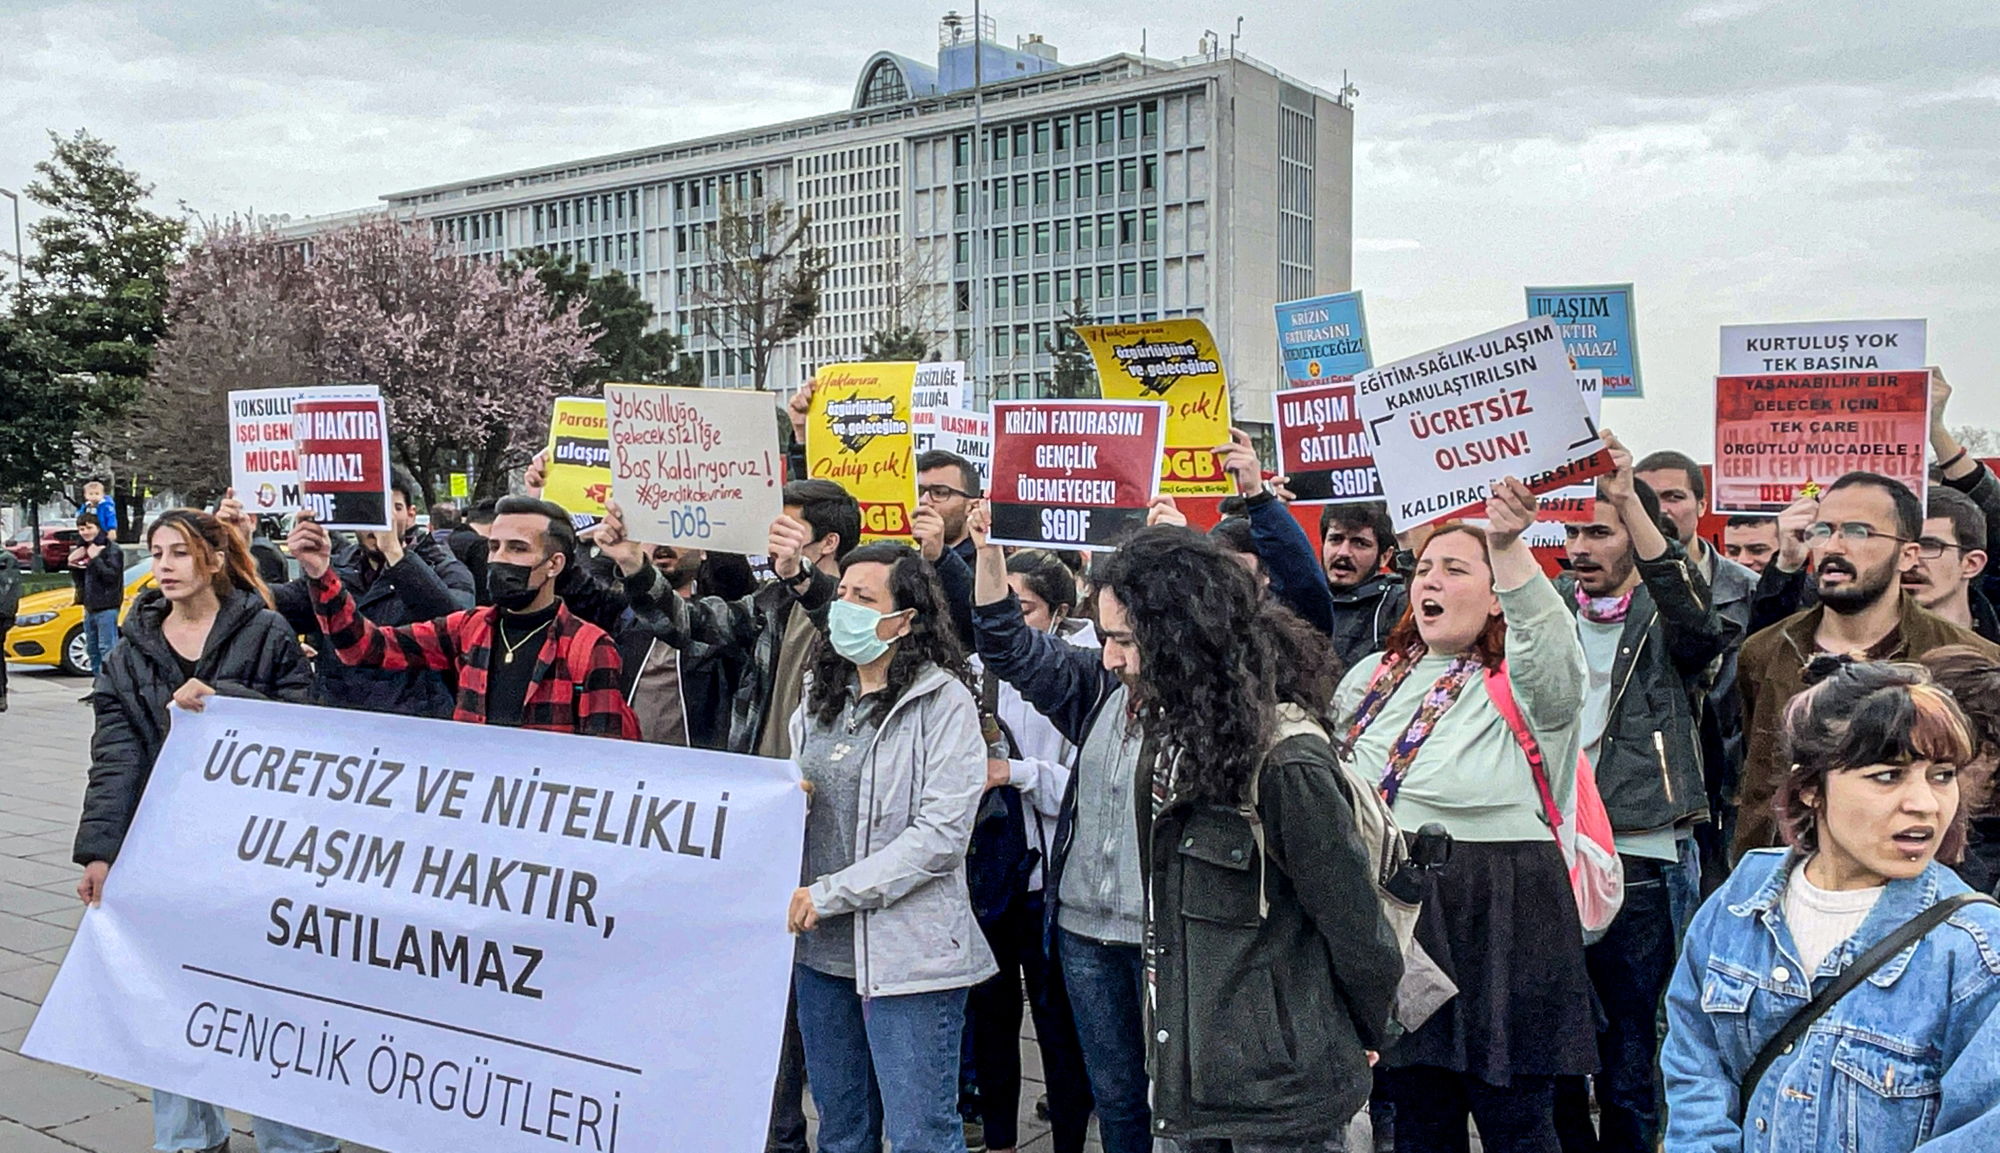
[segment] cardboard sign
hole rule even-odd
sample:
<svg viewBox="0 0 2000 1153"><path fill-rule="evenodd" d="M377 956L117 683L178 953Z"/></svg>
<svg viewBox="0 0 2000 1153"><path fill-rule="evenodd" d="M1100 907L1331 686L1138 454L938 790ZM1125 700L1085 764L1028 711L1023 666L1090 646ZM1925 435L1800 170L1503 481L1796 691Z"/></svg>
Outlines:
<svg viewBox="0 0 2000 1153"><path fill-rule="evenodd" d="M1367 339L1361 292L1356 291L1276 304L1280 351L1289 385L1298 388L1345 381L1373 366Z"/></svg>
<svg viewBox="0 0 2000 1153"><path fill-rule="evenodd" d="M916 452L920 454L934 447L938 410L963 410L964 361L949 362L922 362L917 364L913 380L911 414Z"/></svg>
<svg viewBox="0 0 2000 1153"><path fill-rule="evenodd" d="M1170 418L1164 401L1049 401L994 401L994 484L990 493L991 521L990 542L1009 545L1097 550L1113 548L1121 537L1145 524L1147 506L1160 489L1159 462Z"/></svg>
<svg viewBox="0 0 2000 1153"><path fill-rule="evenodd" d="M676 544L747 554L766 550L770 524L782 513L782 459L770 394L756 391L606 384L605 402L613 497L620 506L630 538L652 544Z"/></svg>
<svg viewBox="0 0 2000 1153"><path fill-rule="evenodd" d="M764 1140L795 944L782 928L785 903L797 884L806 801L792 763L678 747L223 697L198 714L178 710L99 906L87 911L22 1049L31 1055L391 1150L728 1153Z"/></svg>
<svg viewBox="0 0 2000 1153"><path fill-rule="evenodd" d="M1612 285L1526 288L1529 318L1550 317L1559 322L1566 347L1578 370L1599 370L1603 375L1603 394L1610 397L1642 398L1632 284Z"/></svg>
<svg viewBox="0 0 2000 1153"><path fill-rule="evenodd" d="M911 539L910 518L917 504L911 408L915 363L836 364L819 369L807 421L806 445L809 477L839 482L860 504L863 540Z"/></svg>
<svg viewBox="0 0 2000 1153"><path fill-rule="evenodd" d="M1365 424L1395 529L1482 512L1491 483L1511 474L1540 493L1611 471L1610 457L1580 395L1556 321L1546 318L1522 322L1365 372L1355 379L1356 406Z"/></svg>
<svg viewBox="0 0 2000 1153"><path fill-rule="evenodd" d="M567 509L578 529L601 521L611 486L604 400L593 398L557 397L552 414L543 498Z"/></svg>
<svg viewBox="0 0 2000 1153"><path fill-rule="evenodd" d="M1289 388L1273 395L1274 423L1279 449L1280 468L1297 503L1312 504L1352 503L1381 499L1384 494L1362 422L1354 407L1354 386L1349 382Z"/></svg>
<svg viewBox="0 0 2000 1153"><path fill-rule="evenodd" d="M1926 456L1930 392L1928 369L1893 372L1722 376L1716 382L1713 506L1717 512L1764 513L1780 511L1802 495L1812 495L1848 471L1875 471L1904 483L1923 501L1927 490Z"/></svg>
<svg viewBox="0 0 2000 1153"><path fill-rule="evenodd" d="M255 514L283 515L301 508L300 477L293 405L306 396L324 399L366 399L380 395L374 385L336 385L229 391L227 397L232 487L247 510Z"/></svg>
<svg viewBox="0 0 2000 1153"><path fill-rule="evenodd" d="M1562 523L1589 523L1595 520L1596 488L1594 482L1563 486L1543 494L1539 503L1538 520ZM1593 428L1601 422L1601 404L1604 389L1602 372L1594 369L1576 369L1574 375L1579 393L1583 397Z"/></svg>
<svg viewBox="0 0 2000 1153"><path fill-rule="evenodd" d="M1165 448L1160 462L1161 492L1176 496L1226 496L1234 493L1234 486L1217 461L1215 449L1228 443L1231 413L1227 382L1213 338L1201 320L1175 319L1143 324L1076 327L1075 331L1091 350L1104 399L1160 400L1168 405Z"/></svg>
<svg viewBox="0 0 2000 1153"><path fill-rule="evenodd" d="M1719 376L1757 376L1916 370L1926 367L1926 320L1904 319L1721 326Z"/></svg>
<svg viewBox="0 0 2000 1153"><path fill-rule="evenodd" d="M294 404L294 437L297 444L301 510L308 511L327 529L386 531L392 529L388 422L383 401L378 397L331 397L316 395L303 397Z"/></svg>
<svg viewBox="0 0 2000 1153"><path fill-rule="evenodd" d="M990 488L992 479L992 423L989 415L959 408L945 408L934 411L932 447L957 454L972 463L978 472L982 492Z"/></svg>

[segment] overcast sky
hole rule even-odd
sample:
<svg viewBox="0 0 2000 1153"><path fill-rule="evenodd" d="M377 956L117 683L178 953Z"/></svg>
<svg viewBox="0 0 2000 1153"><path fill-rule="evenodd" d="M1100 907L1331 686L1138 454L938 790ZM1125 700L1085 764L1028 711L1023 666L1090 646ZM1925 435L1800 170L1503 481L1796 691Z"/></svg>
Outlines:
<svg viewBox="0 0 2000 1153"><path fill-rule="evenodd" d="M1952 423L2000 424L2000 5L1988 0L1859 3L1846 0L1591 0L1245 4L1241 50L1327 90L1356 83L1355 285L1365 290L1378 360L1395 359L1520 318L1523 285L1635 281L1646 402L1608 404L1606 417L1642 449L1675 443L1704 458L1720 323L1917 316L1930 320L1929 352L1960 388ZM0 185L18 190L48 147L43 131L89 127L156 185L162 206L307 214L365 206L386 192L843 109L862 63L877 48L930 59L944 3L655 4L620 7L495 0L483 3L3 0L0 28ZM990 7L1004 42L1038 31L1072 62L1138 49L1143 26L1154 57L1191 55L1205 26L1229 34L1237 11L1170 0L1020 1Z"/></svg>

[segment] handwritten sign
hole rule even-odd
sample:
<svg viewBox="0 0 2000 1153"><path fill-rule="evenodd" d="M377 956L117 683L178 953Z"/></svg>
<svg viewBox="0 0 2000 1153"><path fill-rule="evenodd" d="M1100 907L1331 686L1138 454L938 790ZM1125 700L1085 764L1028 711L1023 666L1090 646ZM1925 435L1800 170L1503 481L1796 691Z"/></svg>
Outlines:
<svg viewBox="0 0 2000 1153"><path fill-rule="evenodd" d="M551 421L543 497L567 510L578 528L588 527L602 519L611 487L604 401L596 398L560 397L555 400Z"/></svg>
<svg viewBox="0 0 2000 1153"><path fill-rule="evenodd" d="M1921 368L1912 371L1722 376L1716 381L1714 503L1717 512L1754 513L1779 511L1817 485L1821 489L1846 472L1860 470L1881 473L1908 485L1922 502L1928 489L1925 459L1929 420L1929 372Z"/></svg>
<svg viewBox="0 0 2000 1153"><path fill-rule="evenodd" d="M1522 322L1367 371L1355 379L1356 406L1366 426L1394 527L1399 530L1450 517L1481 513L1492 482L1512 474L1540 493L1609 472L1611 459L1579 393L1556 321L1545 318Z"/></svg>
<svg viewBox="0 0 2000 1153"><path fill-rule="evenodd" d="M1160 461L1161 491L1173 496L1227 496L1234 492L1233 482L1224 474L1214 450L1228 443L1231 411L1227 381L1215 343L1204 323L1197 319L1174 319L1144 324L1087 326L1075 330L1091 351L1097 370L1103 399L1160 400L1168 405L1165 447Z"/></svg>
<svg viewBox="0 0 2000 1153"><path fill-rule="evenodd" d="M995 401L992 406L995 435L990 540L999 544L1096 550L1114 548L1121 537L1145 524L1148 505L1159 489L1159 460L1168 419L1163 401Z"/></svg>
<svg viewBox="0 0 2000 1153"><path fill-rule="evenodd" d="M1569 355L1578 369L1602 372L1604 396L1638 398L1642 397L1632 284L1556 287L1530 287L1525 290L1529 318L1549 317L1558 322Z"/></svg>
<svg viewBox="0 0 2000 1153"><path fill-rule="evenodd" d="M294 436L297 446L301 506L327 528L382 531L391 529L391 498L389 492L389 432L385 406L379 397L303 397L293 405Z"/></svg>
<svg viewBox="0 0 2000 1153"><path fill-rule="evenodd" d="M679 544L746 554L765 552L769 527L782 511L781 461L774 411L769 394L754 391L606 384L604 393L613 492L631 538L653 544Z"/></svg>
<svg viewBox="0 0 2000 1153"><path fill-rule="evenodd" d="M1918 370L1926 367L1926 321L1919 319L1842 321L1723 326L1720 331L1720 375L1727 377Z"/></svg>
<svg viewBox="0 0 2000 1153"><path fill-rule="evenodd" d="M1276 312L1280 349L1289 386L1294 389L1345 381L1372 366L1360 291L1354 291L1277 304Z"/></svg>
<svg viewBox="0 0 2000 1153"><path fill-rule="evenodd" d="M909 540L916 497L911 401L916 364L904 362L831 365L820 369L808 416L806 445L809 477L839 482L860 504L863 540L890 539Z"/></svg>
<svg viewBox="0 0 2000 1153"><path fill-rule="evenodd" d="M648 744L222 697L202 713L177 712L99 908L88 910L25 1044L25 1053L388 1149L521 1153L562 1148L610 1153L727 1153L762 1142L779 1055L794 944L782 927L783 906L798 881L805 798L790 762Z"/></svg>

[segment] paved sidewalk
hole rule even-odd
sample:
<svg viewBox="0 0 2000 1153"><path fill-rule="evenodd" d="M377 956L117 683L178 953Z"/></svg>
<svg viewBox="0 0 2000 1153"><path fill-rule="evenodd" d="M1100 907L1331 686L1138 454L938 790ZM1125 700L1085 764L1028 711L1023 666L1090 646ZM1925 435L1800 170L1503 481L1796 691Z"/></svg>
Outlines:
<svg viewBox="0 0 2000 1153"><path fill-rule="evenodd" d="M87 689L87 681L16 665L8 669L10 711L0 714L0 1153L52 1153L85 1150L95 1153L139 1153L152 1147L151 1105L145 1088L20 1056L18 1051L83 914L74 890L80 873L69 857L87 775L92 712L76 699ZM1046 1125L1034 1120L1033 1101L1042 1091L1039 1055L1032 1044L1024 1042L1022 1152L1047 1153L1052 1148ZM237 1131L232 1145L240 1153L255 1149L244 1116L231 1114ZM350 1143L348 1153L373 1153Z"/></svg>

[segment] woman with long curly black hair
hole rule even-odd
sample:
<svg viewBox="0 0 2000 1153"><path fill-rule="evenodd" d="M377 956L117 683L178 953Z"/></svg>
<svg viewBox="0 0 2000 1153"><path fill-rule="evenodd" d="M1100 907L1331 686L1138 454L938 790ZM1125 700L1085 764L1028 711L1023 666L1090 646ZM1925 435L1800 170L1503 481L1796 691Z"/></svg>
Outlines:
<svg viewBox="0 0 2000 1153"><path fill-rule="evenodd" d="M1369 1051L1382 1047L1402 968L1400 949L1377 901L1373 865L1356 829L1350 796L1330 742L1327 712L1340 664L1325 637L1260 592L1250 574L1215 542L1179 527L1159 526L1135 533L1097 572L1104 665L1125 682L1138 727L1155 753L1137 814L1147 875L1154 1131L1184 1153L1324 1149L1369 1098Z"/></svg>
<svg viewBox="0 0 2000 1153"><path fill-rule="evenodd" d="M898 1153L961 1153L964 1139L956 1107L966 991L997 970L973 916L966 885L965 856L974 817L987 782L987 749L974 697L964 682L967 661L935 573L918 552L902 544L876 542L846 555L826 634L816 641L805 698L790 724L793 752L813 796L806 832L804 883L793 895L787 920L799 939L794 981L809 1082L819 1114L821 1153L874 1153L886 1134Z"/></svg>

